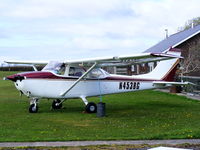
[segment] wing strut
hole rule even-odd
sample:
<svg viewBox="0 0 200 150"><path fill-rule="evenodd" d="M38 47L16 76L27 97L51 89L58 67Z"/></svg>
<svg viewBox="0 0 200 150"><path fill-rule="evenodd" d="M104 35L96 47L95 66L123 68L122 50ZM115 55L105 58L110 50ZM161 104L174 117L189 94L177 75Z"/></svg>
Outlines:
<svg viewBox="0 0 200 150"><path fill-rule="evenodd" d="M38 71L38 69L34 66L36 65L30 65L33 67L34 71Z"/></svg>
<svg viewBox="0 0 200 150"><path fill-rule="evenodd" d="M80 80L82 80L89 72L90 74L90 70L91 72L93 68L94 70L95 66L96 68L97 62L95 62L82 76L77 80L64 92L59 95L64 96L76 85L76 84L80 82Z"/></svg>

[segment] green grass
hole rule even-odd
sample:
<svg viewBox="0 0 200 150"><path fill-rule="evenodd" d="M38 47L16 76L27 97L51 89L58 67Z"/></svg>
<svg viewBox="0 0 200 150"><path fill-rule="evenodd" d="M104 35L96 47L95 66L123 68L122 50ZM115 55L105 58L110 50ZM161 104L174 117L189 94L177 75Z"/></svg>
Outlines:
<svg viewBox="0 0 200 150"><path fill-rule="evenodd" d="M150 90L105 96L103 97L103 101L106 102L106 117L100 118L96 117L96 114L88 114L82 113L84 110L84 104L80 99L76 100L69 100L64 103L65 109L54 111L56 110L51 110L51 100L41 100L39 106L39 112L36 114L31 114L28 112L29 102L27 97L20 97L12 82L0 80L0 142L11 141L54 141L77 140L123 140L146 139L169 139L192 138L200 138L200 102L180 96ZM0 72L0 77L5 76L9 73L10 75L14 72ZM89 98L89 101L99 102L99 98Z"/></svg>

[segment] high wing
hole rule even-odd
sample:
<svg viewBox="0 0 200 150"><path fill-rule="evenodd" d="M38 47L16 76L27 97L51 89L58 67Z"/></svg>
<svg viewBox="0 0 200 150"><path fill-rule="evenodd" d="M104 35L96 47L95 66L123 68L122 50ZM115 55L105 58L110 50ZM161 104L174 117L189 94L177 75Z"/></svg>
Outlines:
<svg viewBox="0 0 200 150"><path fill-rule="evenodd" d="M171 48L170 50L164 53L143 53L131 55L121 56L107 57L95 58L85 59L71 60L67 60L63 62L66 64L81 65L90 67L95 63L97 64L96 67L113 66L125 66L134 64L138 64L142 63L160 61L175 58L182 58L178 52L178 56L176 52L174 53L175 50ZM35 66L36 65L45 65L49 63L46 61L3 61L10 64L17 64L33 66L34 70L36 69Z"/></svg>
<svg viewBox="0 0 200 150"><path fill-rule="evenodd" d="M12 60L8 61L4 61L5 63L12 64L28 64L33 65L31 64L38 65L44 65L48 63L48 61L27 61L29 60L25 61L19 61L15 60Z"/></svg>
<svg viewBox="0 0 200 150"><path fill-rule="evenodd" d="M107 57L95 58L87 59L71 60L72 61L68 60L63 62L66 64L81 65L90 67L91 66L95 63L99 64L97 65L98 67L111 66L125 66L134 64L138 64L142 63L160 61L165 60L173 58L182 58L182 57L169 54L159 53L142 53L140 54L139 54L124 56ZM4 62L9 64L13 64L17 66L29 66L33 67L36 72L37 70L35 66L39 65L40 66L44 66L49 63L47 62L49 61L4 61Z"/></svg>
<svg viewBox="0 0 200 150"><path fill-rule="evenodd" d="M135 64L143 63L148 62L152 62L164 60L175 58L183 58L180 56L171 54L163 53L141 53L139 54L130 55L124 56L106 57L99 58L85 59L74 60L68 61L70 60L63 62L66 64L75 64L79 65L81 64L85 66L90 66L97 62L98 66L98 67L109 66L121 66Z"/></svg>
<svg viewBox="0 0 200 150"><path fill-rule="evenodd" d="M13 64L15 66L22 66L33 67L34 71L38 71L36 67L37 65L42 66L46 66L44 65L48 64L48 61L19 61L13 60L15 61L9 60L11 61L3 61L8 64Z"/></svg>

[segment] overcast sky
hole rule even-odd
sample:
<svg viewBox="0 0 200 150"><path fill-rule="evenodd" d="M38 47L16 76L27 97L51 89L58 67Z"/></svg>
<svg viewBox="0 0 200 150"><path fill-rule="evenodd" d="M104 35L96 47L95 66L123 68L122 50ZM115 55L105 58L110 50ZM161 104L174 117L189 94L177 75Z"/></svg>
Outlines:
<svg viewBox="0 0 200 150"><path fill-rule="evenodd" d="M176 33L179 27L184 25L187 20L198 17L200 13L199 4L199 0L0 0L0 61L5 60L60 60L109 56L114 56L127 54L140 53L165 38L165 29L167 28L170 34Z"/></svg>

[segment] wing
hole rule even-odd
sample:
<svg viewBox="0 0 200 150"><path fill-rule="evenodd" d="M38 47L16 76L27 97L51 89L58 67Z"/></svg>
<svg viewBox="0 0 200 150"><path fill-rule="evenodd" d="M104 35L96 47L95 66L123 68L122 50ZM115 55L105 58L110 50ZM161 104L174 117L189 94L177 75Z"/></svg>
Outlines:
<svg viewBox="0 0 200 150"><path fill-rule="evenodd" d="M152 62L164 60L175 58L182 58L181 56L173 55L174 54L162 53L140 53L142 54L137 54L124 56L106 57L101 58L83 59L68 61L63 62L66 64L81 64L85 66L90 66L95 63L97 63L99 67L108 66L120 66L136 64L150 62Z"/></svg>
<svg viewBox="0 0 200 150"><path fill-rule="evenodd" d="M81 65L79 64L86 66L91 66L95 63L96 63L98 67L109 66L125 66L129 65L142 63L159 61L164 60L175 58L182 58L180 55L181 51L177 53L177 49L170 49L170 50L164 53L143 53L131 55L121 56L107 57L95 58L85 59L73 60L69 61L69 60L63 62L66 64ZM6 63L13 64L18 64L31 65L35 66L36 65L45 65L49 62L45 61L5 61Z"/></svg>
<svg viewBox="0 0 200 150"><path fill-rule="evenodd" d="M23 66L28 67L26 66L33 67L34 71L38 71L36 67L37 65L40 66L44 66L49 62L45 61L3 61L8 64L12 64L14 66Z"/></svg>
<svg viewBox="0 0 200 150"><path fill-rule="evenodd" d="M48 61L19 61L13 60L15 61L11 60L9 61L4 61L5 63L12 64L23 64L36 65L44 65L48 63Z"/></svg>

